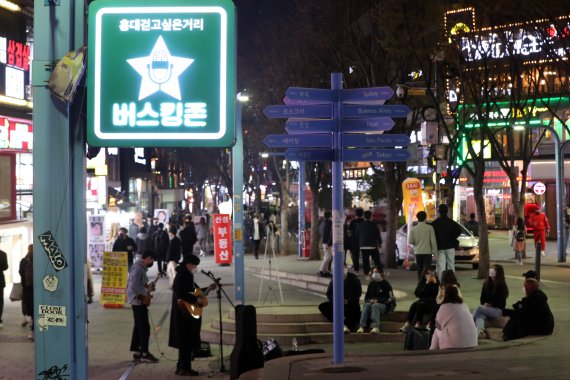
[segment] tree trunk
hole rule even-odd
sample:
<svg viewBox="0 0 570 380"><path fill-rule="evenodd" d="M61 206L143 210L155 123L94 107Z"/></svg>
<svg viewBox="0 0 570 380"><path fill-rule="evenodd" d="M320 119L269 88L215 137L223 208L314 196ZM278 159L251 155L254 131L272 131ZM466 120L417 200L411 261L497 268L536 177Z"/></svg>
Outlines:
<svg viewBox="0 0 570 380"><path fill-rule="evenodd" d="M396 268L396 256L393 254L396 250L396 233L398 226L397 220L398 218L398 184L399 182L393 179L396 178L396 171L394 165L386 164L385 167L385 185L387 197L387 228L386 241L384 242L386 255L385 262L387 268Z"/></svg>
<svg viewBox="0 0 570 380"><path fill-rule="evenodd" d="M316 190L311 188L312 199L311 206L311 241L310 260L320 260L319 243L320 238L319 233L319 217L318 212L319 194L318 189Z"/></svg>
<svg viewBox="0 0 570 380"><path fill-rule="evenodd" d="M289 197L290 177L290 173L289 166L287 166L285 176L285 180L281 187L281 210L280 217L281 221L280 244L280 255L287 255L289 252L289 215L288 211L289 203L290 195Z"/></svg>
<svg viewBox="0 0 570 380"><path fill-rule="evenodd" d="M474 199L477 210L477 218L479 221L479 256L478 279L484 279L488 277L488 273L490 266L490 258L488 236L488 230L486 220L486 215L485 202L483 190L484 170L484 161L480 160L480 162L475 162L476 167L473 187L474 191Z"/></svg>

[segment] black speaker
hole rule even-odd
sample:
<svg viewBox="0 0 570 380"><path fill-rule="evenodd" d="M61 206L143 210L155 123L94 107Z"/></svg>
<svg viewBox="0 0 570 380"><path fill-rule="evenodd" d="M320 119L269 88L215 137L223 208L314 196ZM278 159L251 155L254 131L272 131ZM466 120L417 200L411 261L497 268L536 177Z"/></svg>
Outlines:
<svg viewBox="0 0 570 380"><path fill-rule="evenodd" d="M236 336L234 348L230 356L230 379L238 379L241 374L252 369L262 368L264 365L264 355L257 339L256 310L254 306L248 305L239 305L235 308L236 328Z"/></svg>

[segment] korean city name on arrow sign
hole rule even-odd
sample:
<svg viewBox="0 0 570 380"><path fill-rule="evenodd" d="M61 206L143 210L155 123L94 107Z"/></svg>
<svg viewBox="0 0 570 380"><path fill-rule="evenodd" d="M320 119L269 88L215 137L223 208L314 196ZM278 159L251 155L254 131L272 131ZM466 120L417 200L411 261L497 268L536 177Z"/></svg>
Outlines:
<svg viewBox="0 0 570 380"><path fill-rule="evenodd" d="M267 146L271 148L305 147L327 148L331 148L332 144L332 134L321 133L323 134L309 134L297 135L275 134L267 135L262 142Z"/></svg>
<svg viewBox="0 0 570 380"><path fill-rule="evenodd" d="M336 126L336 120L332 119L315 120L297 119L290 119L285 123L286 127L286 131L291 134L319 133L330 133L334 131Z"/></svg>
<svg viewBox="0 0 570 380"><path fill-rule="evenodd" d="M405 146L410 143L410 138L404 134L391 134L393 135L385 134L380 135L360 134L348 134L344 133L342 139L342 143L343 147L386 147Z"/></svg>
<svg viewBox="0 0 570 380"><path fill-rule="evenodd" d="M404 118L412 111L405 105L363 105L343 104L343 118L357 118L381 116L396 118Z"/></svg>
<svg viewBox="0 0 570 380"><path fill-rule="evenodd" d="M410 155L406 149L379 149L375 150L367 149L343 149L342 154L342 161L357 162L379 161L392 162L398 162L407 161Z"/></svg>
<svg viewBox="0 0 570 380"><path fill-rule="evenodd" d="M331 149L311 149L313 150L291 148L286 150L284 155L287 160L292 161L334 161L334 151Z"/></svg>
<svg viewBox="0 0 570 380"><path fill-rule="evenodd" d="M332 107L329 103L324 105L271 105L266 107L263 112L268 118L289 118L293 117L300 118L332 118Z"/></svg>
<svg viewBox="0 0 570 380"><path fill-rule="evenodd" d="M302 88L303 87L289 87L286 91L286 98L292 101L305 101L313 103L319 102L323 103L332 102L332 90L328 89Z"/></svg>

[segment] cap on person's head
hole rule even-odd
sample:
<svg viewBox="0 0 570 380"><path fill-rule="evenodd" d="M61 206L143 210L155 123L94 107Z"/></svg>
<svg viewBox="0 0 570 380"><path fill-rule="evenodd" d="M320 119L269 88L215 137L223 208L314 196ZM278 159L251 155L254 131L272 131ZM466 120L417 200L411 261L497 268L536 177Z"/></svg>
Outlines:
<svg viewBox="0 0 570 380"><path fill-rule="evenodd" d="M363 215L364 215L364 218L368 220L371 219L372 215L372 212L368 210L366 211L365 211Z"/></svg>
<svg viewBox="0 0 570 380"><path fill-rule="evenodd" d="M526 294L531 294L537 291L539 286L539 285L538 281L534 278L527 278L524 283L524 286Z"/></svg>
<svg viewBox="0 0 570 380"><path fill-rule="evenodd" d="M537 274L534 270L530 270L522 274L525 278L526 279L533 278L531 279L535 279L537 278Z"/></svg>
<svg viewBox="0 0 570 380"><path fill-rule="evenodd" d="M183 257L182 265L192 264L198 266L200 263L200 258L196 256L193 254L189 254Z"/></svg>
<svg viewBox="0 0 570 380"><path fill-rule="evenodd" d="M419 211L416 215L416 216L418 220L418 221L422 222L422 221L426 220L427 216L426 212L424 211Z"/></svg>
<svg viewBox="0 0 570 380"><path fill-rule="evenodd" d="M155 259L155 256L154 251L150 250L147 250L142 253L142 258L145 259L149 257L153 257L151 258Z"/></svg>
<svg viewBox="0 0 570 380"><path fill-rule="evenodd" d="M441 215L447 215L448 213L448 206L445 204L441 204L438 209L438 213Z"/></svg>

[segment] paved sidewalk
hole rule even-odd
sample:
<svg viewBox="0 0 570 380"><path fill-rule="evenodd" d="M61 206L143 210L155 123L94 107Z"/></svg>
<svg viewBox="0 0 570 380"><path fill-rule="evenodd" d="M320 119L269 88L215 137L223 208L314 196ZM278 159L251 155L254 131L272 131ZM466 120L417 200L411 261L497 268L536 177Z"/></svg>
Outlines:
<svg viewBox="0 0 570 380"><path fill-rule="evenodd" d="M287 358L268 362L263 372L259 372L252 378L275 379L297 379L305 376L330 379L415 379L419 378L478 379L570 379L570 367L565 359L570 352L567 343L570 339L570 303L568 299L570 288L570 271L568 266L556 264L555 243L549 241L542 271L542 287L548 296L556 321L555 334L549 338L526 340L515 344L485 343L480 349L461 352L450 351L433 354L402 352L401 347L373 344L347 344L345 348L346 357L343 364L332 365L332 345L321 345L327 354L317 357L303 357ZM128 306L122 309L105 309L96 303L89 306L89 379L176 379L174 372L177 351L167 346L170 299L171 295L165 279L159 281L157 291L151 307L152 326L162 325L157 335L151 337L151 352L161 359L159 363L132 365L131 354L128 350L132 327L132 313ZM8 300L10 285L5 289L4 329L0 329L0 379L35 379L33 342L28 342L26 329L21 327L20 302L13 303ZM508 306L522 297L522 272L532 268L530 258L522 268L514 264L512 250L506 243L506 233L501 234L494 231L490 239L493 260L504 262L510 292ZM390 271L388 279L395 288L408 294L398 302L397 310L406 310L414 299L412 295L417 280L416 273L398 269ZM468 265L456 269L462 291L468 305L473 308L477 305L482 281L476 278L476 273ZM294 256L278 257L272 263L272 270L295 273L316 274L320 261L300 261ZM303 292L291 285L282 285L286 305L316 305L324 300L322 295ZM217 267L211 257L206 257L201 268L212 271L227 285L225 289L230 299L234 299L233 276L234 267ZM217 345L212 344L213 358L197 359L193 366L206 378L209 372L219 368L219 351ZM246 303L257 305L261 279L246 272ZM214 296L210 296L210 306L205 309L204 325L217 317L217 302ZM247 253L246 268L268 266L268 260L255 260ZM222 303L224 314L232 307L224 296ZM207 284L207 278L199 273L196 280L203 286ZM229 358L232 347L224 346L224 358ZM100 275L95 275L97 293L100 285ZM227 374L214 377L220 379L229 379ZM154 277L156 269L151 268L150 279ZM290 342L280 342L285 347Z"/></svg>

